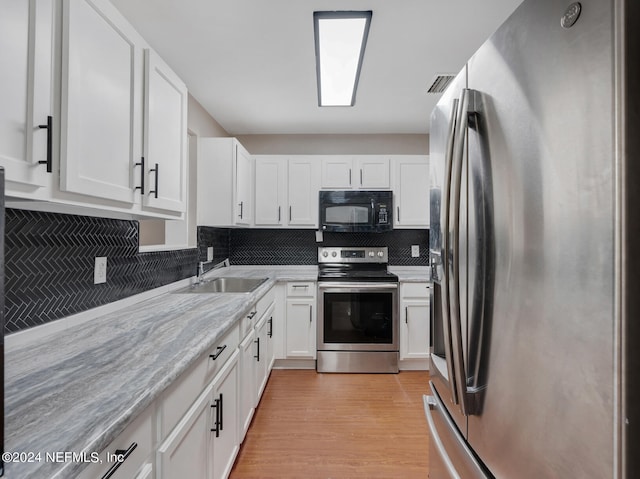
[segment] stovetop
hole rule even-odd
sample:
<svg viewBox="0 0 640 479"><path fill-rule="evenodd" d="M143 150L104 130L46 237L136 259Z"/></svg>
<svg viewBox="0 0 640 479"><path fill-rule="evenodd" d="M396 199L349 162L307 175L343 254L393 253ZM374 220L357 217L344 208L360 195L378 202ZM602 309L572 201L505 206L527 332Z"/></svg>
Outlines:
<svg viewBox="0 0 640 479"><path fill-rule="evenodd" d="M388 249L384 247L319 247L318 252L319 271L318 276L318 281L361 282L398 282L398 276L387 270Z"/></svg>

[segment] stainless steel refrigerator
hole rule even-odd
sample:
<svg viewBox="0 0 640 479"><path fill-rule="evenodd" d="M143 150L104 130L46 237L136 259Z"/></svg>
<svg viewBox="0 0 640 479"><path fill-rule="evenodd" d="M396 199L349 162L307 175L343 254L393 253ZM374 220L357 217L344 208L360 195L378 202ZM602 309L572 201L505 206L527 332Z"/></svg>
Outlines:
<svg viewBox="0 0 640 479"><path fill-rule="evenodd" d="M432 271L430 392L424 402L430 433L429 478L640 478L639 392L640 312L640 51L640 1L586 0L576 3L554 0L526 0L468 62L442 96L431 117L430 142L431 186L430 262Z"/></svg>

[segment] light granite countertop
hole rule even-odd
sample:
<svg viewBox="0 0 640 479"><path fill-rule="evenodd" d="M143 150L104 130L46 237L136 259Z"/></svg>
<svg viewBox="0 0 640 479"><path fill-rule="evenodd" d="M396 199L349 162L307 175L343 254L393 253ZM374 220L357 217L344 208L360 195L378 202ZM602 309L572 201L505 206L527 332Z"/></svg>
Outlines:
<svg viewBox="0 0 640 479"><path fill-rule="evenodd" d="M404 282L431 282L430 266L388 266L389 271L399 276L399 281Z"/></svg>
<svg viewBox="0 0 640 479"><path fill-rule="evenodd" d="M312 281L317 279L317 267L247 267L233 266L211 273L210 277L221 275L248 277L269 277L268 281L251 293L176 294L170 293L160 295L85 322L69 330L58 332L28 344L8 345L5 354L5 451L35 453L42 452L41 462L5 464L5 477L18 479L56 477L61 478L74 477L86 464L70 462L63 463L45 462L44 457L47 452L66 451L81 453L100 452L114 439L182 373L233 326L277 281Z"/></svg>

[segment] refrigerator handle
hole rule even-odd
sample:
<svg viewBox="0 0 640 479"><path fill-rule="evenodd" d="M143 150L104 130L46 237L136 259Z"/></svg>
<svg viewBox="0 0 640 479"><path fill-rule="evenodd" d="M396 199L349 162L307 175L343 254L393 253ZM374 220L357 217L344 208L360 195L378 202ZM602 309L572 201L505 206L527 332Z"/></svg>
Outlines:
<svg viewBox="0 0 640 479"><path fill-rule="evenodd" d="M452 170L453 156L455 141L456 124L459 102L456 98L453 102L450 118L445 161L446 168L444 186L444 221L442 238L443 244L442 246L441 257L442 264L445 271L442 282L441 295L443 331L444 348L449 387L454 404L458 404L458 397L455 379L451 340L451 323L449 293L449 278L447 272L449 260L449 214L450 210Z"/></svg>
<svg viewBox="0 0 640 479"><path fill-rule="evenodd" d="M452 162L451 185L452 207L449 211L449 218L451 237L447 253L451 255L446 265L448 272L448 288L450 303L449 307L451 327L452 360L454 367L454 374L460 409L465 416L469 415L469 406L466 394L466 388L467 380L464 360L462 330L460 307L461 300L460 295L460 269L459 265L460 251L460 216L462 176L462 171L464 162L465 142L468 125L469 101L469 94L470 90L466 88L462 90L457 117L454 149Z"/></svg>

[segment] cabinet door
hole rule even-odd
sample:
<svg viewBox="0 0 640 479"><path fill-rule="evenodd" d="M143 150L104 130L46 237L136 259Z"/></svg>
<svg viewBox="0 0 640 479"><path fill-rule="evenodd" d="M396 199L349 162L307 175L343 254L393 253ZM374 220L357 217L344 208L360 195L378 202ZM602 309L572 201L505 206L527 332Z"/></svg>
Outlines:
<svg viewBox="0 0 640 479"><path fill-rule="evenodd" d="M394 188L395 192L396 212L394 223L394 227L413 227L424 228L429 226L429 172L428 159L424 157L416 159L401 159L397 161L396 168L396 184Z"/></svg>
<svg viewBox="0 0 640 479"><path fill-rule="evenodd" d="M145 53L145 100L144 123L145 190L143 195L145 207L149 207L178 212L184 212L186 203L187 105L188 99L186 86L156 53L147 49ZM136 173L141 173L140 168L136 168Z"/></svg>
<svg viewBox="0 0 640 479"><path fill-rule="evenodd" d="M252 218L252 173L252 163L250 155L241 145L236 142L235 147L235 183L236 187L235 224L242 225L247 225L251 224Z"/></svg>
<svg viewBox="0 0 640 479"><path fill-rule="evenodd" d="M38 187L46 185L48 180L47 165L38 163L47 160L47 129L40 129L38 125L46 125L48 116L52 115L53 72L52 67L53 46L52 42L53 14L54 2L50 0L34 1L30 2L23 0L5 0L2 4L2 12L0 16L0 63L2 70L0 77L0 149L0 165L4 167L6 180Z"/></svg>
<svg viewBox="0 0 640 479"><path fill-rule="evenodd" d="M273 158L259 157L255 159L255 226L275 226L282 225L286 214L285 210L286 206L286 186L287 160L282 158Z"/></svg>
<svg viewBox="0 0 640 479"><path fill-rule="evenodd" d="M354 177L353 164L352 158L339 156L331 157L321 158L321 187L324 189L348 189L353 187L357 182Z"/></svg>
<svg viewBox="0 0 640 479"><path fill-rule="evenodd" d="M286 318L286 353L288 358L316 358L316 342L315 311L314 302L310 300L287 299Z"/></svg>
<svg viewBox="0 0 640 479"><path fill-rule="evenodd" d="M134 203L133 168L141 155L141 126L142 54L140 37L107 0L64 0L63 5L63 27L60 171L61 190L129 203Z"/></svg>
<svg viewBox="0 0 640 479"><path fill-rule="evenodd" d="M355 169L358 176L358 186L362 189L390 189L390 181L389 158L364 157L366 158L359 158Z"/></svg>
<svg viewBox="0 0 640 479"><path fill-rule="evenodd" d="M236 352L228 361L213 382L213 400L212 398L214 430L212 434L213 446L213 479L222 479L228 477L239 449L238 418L238 353ZM183 475L174 477L200 477L200 476ZM215 424L217 418L219 422Z"/></svg>
<svg viewBox="0 0 640 479"><path fill-rule="evenodd" d="M429 357L430 309L428 301L420 301L408 300L402 302L400 330L400 359L423 359Z"/></svg>
<svg viewBox="0 0 640 479"><path fill-rule="evenodd" d="M255 375L256 397L256 406L259 401L268 380L269 367L268 346L268 341L269 317L267 312L256 325L256 356Z"/></svg>
<svg viewBox="0 0 640 479"><path fill-rule="evenodd" d="M289 204L288 223L291 226L309 226L314 228L318 226L318 209L319 171L320 169L318 159L304 158L298 159L290 159L288 165L288 200Z"/></svg>
<svg viewBox="0 0 640 479"><path fill-rule="evenodd" d="M239 417L240 439L243 440L252 419L256 403L255 371L256 365L255 354L256 356L255 332L253 328L240 344L240 408Z"/></svg>
<svg viewBox="0 0 640 479"><path fill-rule="evenodd" d="M209 454L211 446L211 439L214 422L211 418L216 414L212 407L212 394L213 384L210 384L203 392L164 442L160 446L157 451L158 463L158 479L190 478L210 478L209 459Z"/></svg>

